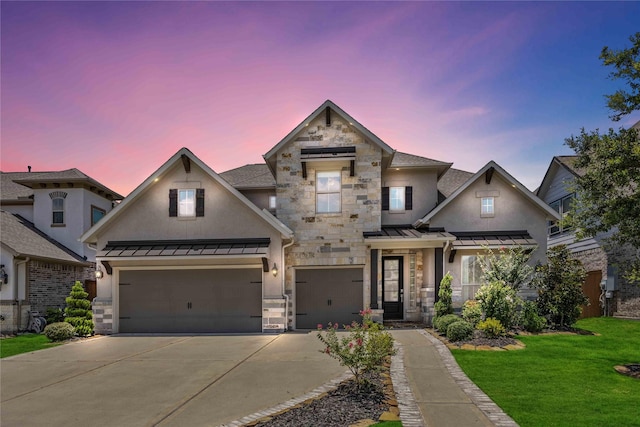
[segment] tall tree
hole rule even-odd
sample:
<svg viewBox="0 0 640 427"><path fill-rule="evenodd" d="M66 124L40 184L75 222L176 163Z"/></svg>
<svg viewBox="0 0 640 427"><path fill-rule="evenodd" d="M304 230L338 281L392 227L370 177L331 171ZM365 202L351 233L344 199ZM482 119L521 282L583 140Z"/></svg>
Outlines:
<svg viewBox="0 0 640 427"><path fill-rule="evenodd" d="M613 129L601 135L598 130L588 132L582 129L580 135L567 138L564 142L577 153L578 157L574 167L582 173L575 181L576 200L568 221L578 229L578 234L584 236L592 236L600 232L612 233L607 242L610 248L627 248L624 259L618 263L627 279L640 280L640 141L637 124L636 127L628 129L621 128L617 131ZM640 32L630 37L633 46L623 50L612 50L607 47L603 48L600 56L605 66L613 66L615 70L610 73L611 79L622 79L628 84L628 90L619 90L611 95L606 95L612 114L611 118L616 121L622 117L640 109Z"/></svg>
<svg viewBox="0 0 640 427"><path fill-rule="evenodd" d="M630 90L624 90L620 89L611 95L605 95L608 107L612 110L611 120L618 121L624 116L632 112L640 109L640 32L637 32L629 38L633 45L629 48L622 50L614 50L604 47L601 52L600 59L602 59L605 66L613 66L614 70L609 75L613 80L623 79L628 85Z"/></svg>

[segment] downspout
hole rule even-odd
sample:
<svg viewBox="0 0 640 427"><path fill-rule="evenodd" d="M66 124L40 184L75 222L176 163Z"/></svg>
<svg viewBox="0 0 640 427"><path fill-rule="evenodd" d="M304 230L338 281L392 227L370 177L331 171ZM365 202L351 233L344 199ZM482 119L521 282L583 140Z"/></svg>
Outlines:
<svg viewBox="0 0 640 427"><path fill-rule="evenodd" d="M282 255L281 259L282 269L282 295L285 299L285 326L284 330L287 331L288 329L288 309L290 300L288 296L285 291L286 268L285 255L285 249L293 245L295 241L292 236L291 242L287 244L282 246Z"/></svg>
<svg viewBox="0 0 640 427"><path fill-rule="evenodd" d="M18 262L14 262L14 273L13 271L14 279L14 295L17 305L17 330L19 333L21 326L21 305L22 307L21 301L19 297L19 266L27 263L30 261L30 257L26 257L26 259ZM26 283L27 273L25 269L25 294L26 292Z"/></svg>

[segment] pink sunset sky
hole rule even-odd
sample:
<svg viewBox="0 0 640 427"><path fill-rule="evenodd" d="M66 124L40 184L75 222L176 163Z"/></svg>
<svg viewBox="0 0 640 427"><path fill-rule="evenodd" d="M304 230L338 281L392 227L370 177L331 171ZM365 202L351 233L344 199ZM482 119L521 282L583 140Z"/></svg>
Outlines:
<svg viewBox="0 0 640 427"><path fill-rule="evenodd" d="M454 167L474 172L493 159L533 191L540 183L553 155L571 154L563 139L581 130L633 125L640 117L636 113L619 123L610 122L603 95L614 91L621 84L607 79L609 71L598 58L602 47L627 48L632 34L640 30L640 2L533 3L422 2L1 2L1 168L4 172L61 170L75 167L125 196L182 147L187 147L217 172L262 161L262 156L328 98L396 150L454 163Z"/></svg>

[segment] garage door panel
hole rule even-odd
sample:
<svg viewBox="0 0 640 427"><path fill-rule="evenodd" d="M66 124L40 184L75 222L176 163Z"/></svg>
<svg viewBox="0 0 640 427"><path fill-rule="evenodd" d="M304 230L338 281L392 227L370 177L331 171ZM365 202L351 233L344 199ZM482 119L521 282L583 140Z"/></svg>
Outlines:
<svg viewBox="0 0 640 427"><path fill-rule="evenodd" d="M138 271L128 270L120 272L120 332L181 333L229 332L260 332L262 327L261 311L262 307L262 274L260 269L245 269L211 270L150 270Z"/></svg>
<svg viewBox="0 0 640 427"><path fill-rule="evenodd" d="M301 329L315 329L318 324L338 323L341 328L343 324L349 324L354 320L360 320L359 312L362 308L363 300L363 269L335 269L305 269L296 271L296 328Z"/></svg>

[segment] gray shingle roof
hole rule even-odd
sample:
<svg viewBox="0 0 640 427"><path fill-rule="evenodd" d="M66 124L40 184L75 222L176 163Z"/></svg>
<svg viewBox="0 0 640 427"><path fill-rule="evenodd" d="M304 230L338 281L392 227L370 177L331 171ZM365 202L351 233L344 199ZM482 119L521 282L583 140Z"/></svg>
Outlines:
<svg viewBox="0 0 640 427"><path fill-rule="evenodd" d="M424 157L401 152L396 152L391 163L390 167L431 167L436 166L447 167L451 165L451 163L442 162L440 161Z"/></svg>
<svg viewBox="0 0 640 427"><path fill-rule="evenodd" d="M463 184L471 178L474 174L470 172L452 168L450 168L439 180L437 184L437 188L443 196L448 197L454 192Z"/></svg>
<svg viewBox="0 0 640 427"><path fill-rule="evenodd" d="M236 188L242 188L246 189L251 188L274 188L276 184L275 180L268 167L267 164L249 164L218 174Z"/></svg>
<svg viewBox="0 0 640 427"><path fill-rule="evenodd" d="M575 174L581 176L584 174L584 170L581 168L576 168L575 164L579 156L575 155L567 155L565 156L555 156L556 159L562 164Z"/></svg>
<svg viewBox="0 0 640 427"><path fill-rule="evenodd" d="M20 179L23 179L29 172L0 172L1 183L0 192L0 199L5 200L15 200L27 198L33 195L33 190L13 181Z"/></svg>
<svg viewBox="0 0 640 427"><path fill-rule="evenodd" d="M17 215L4 211L0 211L2 235L0 241L17 255L57 261L67 263L88 265L84 259L56 241L50 238L36 228L32 223Z"/></svg>
<svg viewBox="0 0 640 427"><path fill-rule="evenodd" d="M16 200L22 197L28 197L33 194L32 188L39 183L65 183L69 182L78 183L84 183L103 191L105 195L111 195L113 199L118 200L123 199L123 196L117 193L75 168L61 171L39 172L1 172L2 192L0 196L1 200Z"/></svg>

